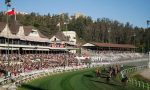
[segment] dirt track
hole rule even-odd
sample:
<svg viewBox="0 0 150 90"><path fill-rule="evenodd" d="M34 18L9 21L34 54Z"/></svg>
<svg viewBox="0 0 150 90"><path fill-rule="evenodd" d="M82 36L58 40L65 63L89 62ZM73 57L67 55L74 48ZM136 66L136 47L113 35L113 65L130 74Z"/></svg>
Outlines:
<svg viewBox="0 0 150 90"><path fill-rule="evenodd" d="M145 69L145 70L140 72L139 74L143 77L149 80L150 80L150 69Z"/></svg>

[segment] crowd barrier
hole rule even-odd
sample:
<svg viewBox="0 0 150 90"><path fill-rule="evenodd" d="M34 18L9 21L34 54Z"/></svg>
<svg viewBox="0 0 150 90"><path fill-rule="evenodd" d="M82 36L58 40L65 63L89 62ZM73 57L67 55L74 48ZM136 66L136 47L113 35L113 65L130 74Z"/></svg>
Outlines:
<svg viewBox="0 0 150 90"><path fill-rule="evenodd" d="M16 86L18 86L22 84L23 83L25 83L31 80L32 80L46 76L48 76L62 73L67 72L81 70L88 68L90 68L86 65L81 65L83 66L78 66L64 67L60 67L52 68L41 70L34 71L23 73L22 73L19 75L14 77L3 79L0 80L0 83L4 90L10 90L8 89L12 86L8 84L14 82ZM9 89L12 90L12 89L13 88ZM16 88L15 86L14 88ZM1 90L1 87L0 89Z"/></svg>

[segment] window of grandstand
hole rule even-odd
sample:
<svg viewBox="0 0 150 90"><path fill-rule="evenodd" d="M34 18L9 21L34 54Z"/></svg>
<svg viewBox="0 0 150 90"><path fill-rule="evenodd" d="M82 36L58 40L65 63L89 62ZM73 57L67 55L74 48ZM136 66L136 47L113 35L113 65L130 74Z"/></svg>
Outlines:
<svg viewBox="0 0 150 90"><path fill-rule="evenodd" d="M54 42L55 41L58 39L54 38Z"/></svg>

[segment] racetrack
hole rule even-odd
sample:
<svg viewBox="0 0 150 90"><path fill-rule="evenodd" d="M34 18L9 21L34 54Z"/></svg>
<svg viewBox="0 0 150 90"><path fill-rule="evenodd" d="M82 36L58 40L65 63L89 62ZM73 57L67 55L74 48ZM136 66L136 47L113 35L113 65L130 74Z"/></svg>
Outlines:
<svg viewBox="0 0 150 90"><path fill-rule="evenodd" d="M88 69L84 70L72 72L69 72L61 74L53 75L54 76L49 76L37 79L30 82L26 84L23 84L20 88L19 86L18 90L141 90L143 89L135 87L131 85L124 86L121 82L120 84L120 80L118 76L117 77L113 77L109 83L106 82L106 78L102 77L96 77L93 69Z"/></svg>
<svg viewBox="0 0 150 90"><path fill-rule="evenodd" d="M143 70L139 72L138 71L136 76L140 77L140 78L145 80L143 81L150 83L150 69L147 69Z"/></svg>

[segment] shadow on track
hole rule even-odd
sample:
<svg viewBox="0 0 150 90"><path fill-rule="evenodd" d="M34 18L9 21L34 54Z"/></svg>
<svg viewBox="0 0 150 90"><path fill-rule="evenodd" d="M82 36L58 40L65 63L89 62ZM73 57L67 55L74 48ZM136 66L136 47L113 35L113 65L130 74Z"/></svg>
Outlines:
<svg viewBox="0 0 150 90"><path fill-rule="evenodd" d="M112 84L114 83L109 83L101 81L93 80L89 80L92 81L99 83L102 83L114 86L121 86L123 85Z"/></svg>
<svg viewBox="0 0 150 90"><path fill-rule="evenodd" d="M95 77L92 75L84 74L85 77L91 78Z"/></svg>

